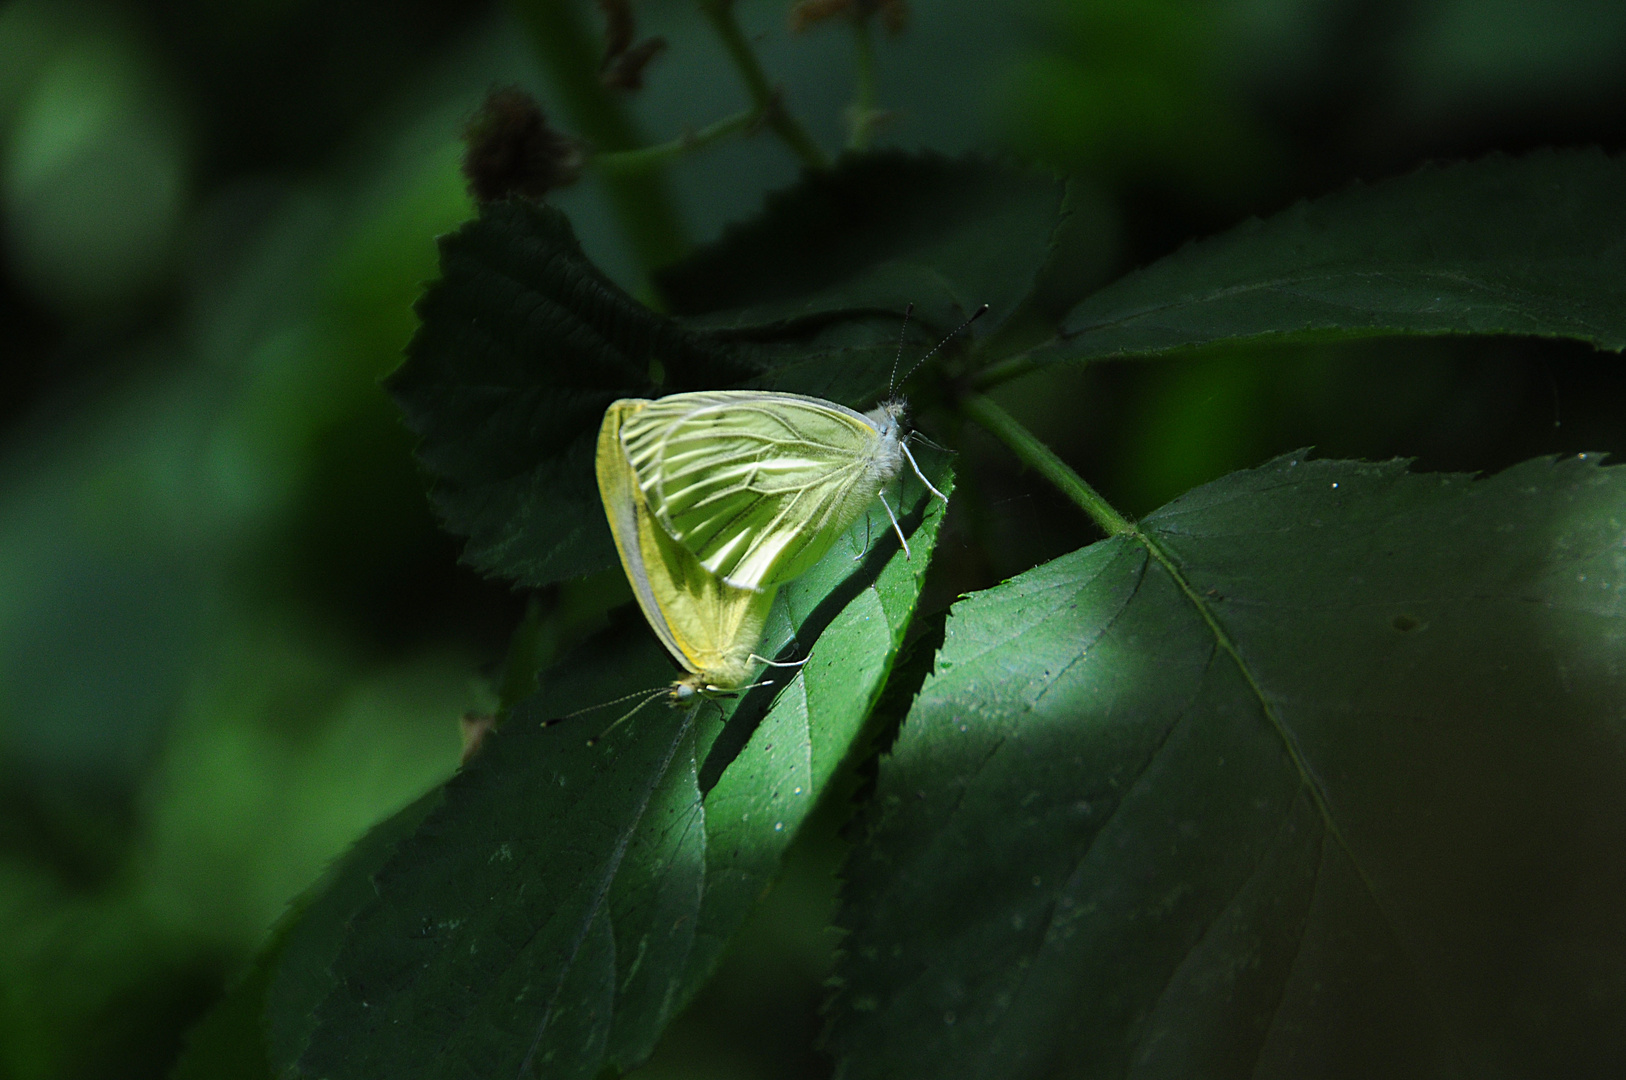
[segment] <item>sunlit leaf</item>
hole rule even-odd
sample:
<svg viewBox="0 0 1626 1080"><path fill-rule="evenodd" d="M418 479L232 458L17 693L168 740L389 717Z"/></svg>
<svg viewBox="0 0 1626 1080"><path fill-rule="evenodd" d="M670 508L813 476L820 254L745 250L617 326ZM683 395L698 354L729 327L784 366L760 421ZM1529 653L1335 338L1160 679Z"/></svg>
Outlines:
<svg viewBox="0 0 1626 1080"><path fill-rule="evenodd" d="M444 801L376 876L377 895L354 915L334 965L337 987L317 1011L318 1028L299 1066L306 1076L597 1076L606 1065L627 1068L647 1058L664 1026L692 996L772 880L783 852L860 738L906 631L944 507L912 483L904 501L914 558L906 560L878 507L810 572L781 588L765 646L780 657L810 656L801 669L764 673L776 683L686 714L653 703L592 746L587 741L621 710L609 709L544 728L541 721L673 677L647 627L626 625L589 643L555 670L445 789ZM939 458L926 465L941 486L952 479Z"/></svg>
<svg viewBox="0 0 1626 1080"><path fill-rule="evenodd" d="M830 1042L849 1077L1033 1077L1574 1076L1607 1074L1626 1052L1626 929L1618 900L1626 886L1626 545L1626 471L1578 458L1533 461L1487 479L1292 457L1203 486L1146 519L1143 534L1099 542L956 605L936 665L880 774L871 829L847 865L846 939Z"/></svg>

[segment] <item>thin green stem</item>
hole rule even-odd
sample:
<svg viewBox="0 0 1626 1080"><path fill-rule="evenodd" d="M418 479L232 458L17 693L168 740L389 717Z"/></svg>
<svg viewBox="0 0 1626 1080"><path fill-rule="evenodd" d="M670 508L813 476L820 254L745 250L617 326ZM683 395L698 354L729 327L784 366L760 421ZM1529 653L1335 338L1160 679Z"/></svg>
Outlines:
<svg viewBox="0 0 1626 1080"><path fill-rule="evenodd" d="M1083 510L1109 535L1132 535L1137 533L1135 526L1118 512L1090 485L1030 432L987 396L973 393L963 397L959 403L963 412L982 426L1012 450L1019 459L1038 472Z"/></svg>
<svg viewBox="0 0 1626 1080"><path fill-rule="evenodd" d="M753 110L747 110L660 144L637 149L596 154L591 160L593 167L614 175L629 175L651 169L734 134L748 130L761 119L760 114Z"/></svg>
<svg viewBox="0 0 1626 1080"><path fill-rule="evenodd" d="M852 19L855 47L855 97L850 111L847 150L859 151L866 148L873 130L877 113L877 88L874 49L869 18L860 11L854 11Z"/></svg>
<svg viewBox="0 0 1626 1080"><path fill-rule="evenodd" d="M515 0L515 9L541 63L550 76L571 126L602 152L631 151L646 142L627 110L599 80L596 58L603 48L584 24L574 0ZM617 217L630 245L646 269L668 264L686 251L689 244L675 202L664 178L656 171L646 170L623 174L606 174L601 178Z"/></svg>
<svg viewBox="0 0 1626 1080"><path fill-rule="evenodd" d="M784 108L779 94L771 86L756 54L734 15L733 0L697 0L702 13L712 25L746 87L756 111L761 113L766 123L809 168L822 170L828 167L828 159L801 124Z"/></svg>

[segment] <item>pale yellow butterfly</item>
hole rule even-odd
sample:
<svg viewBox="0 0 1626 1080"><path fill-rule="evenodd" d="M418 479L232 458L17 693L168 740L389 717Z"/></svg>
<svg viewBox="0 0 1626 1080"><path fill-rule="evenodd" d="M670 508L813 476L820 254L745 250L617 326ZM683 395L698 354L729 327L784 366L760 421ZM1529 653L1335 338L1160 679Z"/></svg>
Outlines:
<svg viewBox="0 0 1626 1080"><path fill-rule="evenodd" d="M878 498L907 555L908 541L884 492L907 465L934 496L947 499L925 476L907 445L904 402L897 397L866 413L815 397L764 390L682 392L655 400L623 399L609 407L618 417L620 450L649 511L662 530L696 556L701 566L724 583L749 590L770 589L800 575L817 563L835 542ZM600 458L612 450L601 438ZM987 310L985 305L965 325Z"/></svg>
<svg viewBox="0 0 1626 1080"><path fill-rule="evenodd" d="M694 553L678 542L655 522L622 447L622 430L629 417L635 417L644 403L628 399L609 406L601 426L595 466L603 504L620 559L644 615L664 646L688 673L674 683L670 695L673 704L685 703L697 694L733 693L751 683L758 657L754 654L775 595L775 587L751 588L729 583L704 567Z"/></svg>

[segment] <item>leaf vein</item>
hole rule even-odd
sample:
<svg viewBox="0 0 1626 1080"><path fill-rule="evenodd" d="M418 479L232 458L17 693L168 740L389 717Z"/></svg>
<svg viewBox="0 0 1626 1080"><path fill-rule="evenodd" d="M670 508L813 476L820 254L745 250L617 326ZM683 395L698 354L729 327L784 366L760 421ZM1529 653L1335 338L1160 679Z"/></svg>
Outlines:
<svg viewBox="0 0 1626 1080"><path fill-rule="evenodd" d="M597 884L594 894L563 961L558 967L559 974L533 1038L516 1075L520 1079L530 1073L534 1057L544 1037L559 995L592 926L605 906L610 889L619 871L632 837L640 825L655 791L667 774L678 748L686 737L701 707L699 703L689 709L684 721L679 725L659 767L651 773L651 780L645 786L636 809L628 818L626 827L619 836ZM541 931L538 926L527 941L526 946ZM613 1014L615 997L611 996L611 1009Z"/></svg>
<svg viewBox="0 0 1626 1080"><path fill-rule="evenodd" d="M1305 942L1310 930L1311 923L1310 916L1315 910L1315 900L1321 889L1327 854L1327 845L1332 835L1324 832L1316 864L1314 878L1304 924L1300 930L1293 957L1281 984L1281 990L1272 1012L1255 1058L1255 1065L1251 1076L1257 1079L1264 1052L1279 1024L1282 1008L1287 998L1287 989L1302 956Z"/></svg>
<svg viewBox="0 0 1626 1080"><path fill-rule="evenodd" d="M1051 906L1036 952L1042 953L1056 926L1060 898L1069 893L1075 880L1089 862L1097 844L1133 792L1142 782L1175 730L1188 719L1200 695L1200 689L1213 662L1215 650L1211 649L1202 677L1195 680L1193 693L1180 712L1166 727L1155 746L1149 751L1127 787L1123 790L1117 801L1096 827L1090 842L1075 861ZM1029 962L1009 999L1013 1002L1019 998L1029 982L1037 965ZM1008 1009L998 1026L1003 1027L1011 1013Z"/></svg>
<svg viewBox="0 0 1626 1080"><path fill-rule="evenodd" d="M1207 625L1219 648L1230 656L1294 764L1303 785L1307 788L1326 827L1346 856L1379 915L1409 963L1417 973L1419 982L1441 1028L1449 1034L1459 1061L1467 1069L1467 1059L1457 1033L1451 1029L1437 995L1424 976L1424 969L1406 950L1403 937L1380 897L1375 884L1356 856L1332 814L1329 800L1320 780L1314 775L1296 739L1277 713L1259 681L1208 605L1201 598L1169 556L1149 533L1137 528L1133 534L1165 569Z"/></svg>
<svg viewBox="0 0 1626 1080"><path fill-rule="evenodd" d="M1215 911L1196 940L1178 963L1172 966L1162 988L1154 1000L1152 1013L1154 1017L1157 1008L1167 997L1176 980L1187 964L1209 938L1228 912L1234 908L1242 894L1259 875L1270 855L1281 841L1283 833L1294 816L1295 799L1283 813L1271 842L1263 847L1249 872L1237 883L1224 904ZM1301 932L1298 947L1302 948L1303 936ZM1317 874L1319 880L1320 864L1318 859ZM1282 986L1285 993L1286 979ZM1298 954L1295 950L1295 962Z"/></svg>

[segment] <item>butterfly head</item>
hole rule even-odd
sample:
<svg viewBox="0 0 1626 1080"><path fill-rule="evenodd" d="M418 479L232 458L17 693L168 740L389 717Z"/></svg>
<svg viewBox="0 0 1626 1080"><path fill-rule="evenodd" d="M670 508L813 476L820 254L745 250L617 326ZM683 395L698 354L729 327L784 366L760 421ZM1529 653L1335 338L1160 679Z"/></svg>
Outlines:
<svg viewBox="0 0 1626 1080"><path fill-rule="evenodd" d="M674 681L667 694L668 704L675 708L681 708L693 703L697 697L710 696L709 692L712 688L701 674L692 672Z"/></svg>
<svg viewBox="0 0 1626 1080"><path fill-rule="evenodd" d="M722 679L715 673L689 672L672 683L666 694L668 704L675 708L683 708L695 703L697 699L710 700L721 697L735 697L740 690L759 684L749 683L742 679Z"/></svg>
<svg viewBox="0 0 1626 1080"><path fill-rule="evenodd" d="M880 438L889 443L899 440L905 434L907 417L907 401L901 397L893 397L869 412L866 417L873 423Z"/></svg>

